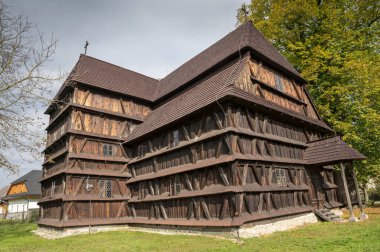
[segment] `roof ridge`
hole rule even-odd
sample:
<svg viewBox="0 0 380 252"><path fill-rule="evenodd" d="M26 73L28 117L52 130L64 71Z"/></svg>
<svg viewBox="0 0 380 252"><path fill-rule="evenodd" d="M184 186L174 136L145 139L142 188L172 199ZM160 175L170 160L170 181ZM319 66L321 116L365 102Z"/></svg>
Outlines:
<svg viewBox="0 0 380 252"><path fill-rule="evenodd" d="M182 64L178 66L178 67L168 74L163 78L161 79L163 80L178 69L180 68L191 61L192 60L199 56L201 54L206 51L212 47L221 40L228 36L232 33L236 31L241 28L242 25L240 25L240 26L231 31L222 37L216 42L212 44L197 54L186 61Z"/></svg>
<svg viewBox="0 0 380 252"><path fill-rule="evenodd" d="M140 75L149 78L158 82L160 82L160 80L154 78L138 72L121 66L109 62L101 59L95 58L95 57L82 54L81 53L78 62L79 63L81 57L85 57L90 58L97 61L119 68L123 70L124 70Z"/></svg>
<svg viewBox="0 0 380 252"><path fill-rule="evenodd" d="M155 100L158 100L164 96L168 94L162 93L162 85L167 79L167 78L171 76L189 64L195 59L200 57L211 49L218 46L221 41L222 41L235 33L240 29L246 29L244 24L242 24L237 27L225 35L209 46L186 61L160 80L160 89L158 90L158 94L156 95ZM189 82L203 73L210 69L210 67L206 69L203 69L203 72L195 76L188 81ZM240 49L242 49L245 47L243 43L248 41L246 40L241 43L242 45ZM181 83L183 84L179 86L181 86L186 83ZM169 92L169 93L173 91L173 90ZM211 66L212 67L216 65Z"/></svg>
<svg viewBox="0 0 380 252"><path fill-rule="evenodd" d="M160 88L158 94L156 94L155 101L162 99L188 83L202 75L206 74L212 68L236 54L237 54L239 50L248 50L253 52L264 60L269 62L281 71L291 75L301 80L303 80L296 69L290 63L265 37L254 25L252 21L250 20L242 24L196 55L188 60L163 78L160 82Z"/></svg>

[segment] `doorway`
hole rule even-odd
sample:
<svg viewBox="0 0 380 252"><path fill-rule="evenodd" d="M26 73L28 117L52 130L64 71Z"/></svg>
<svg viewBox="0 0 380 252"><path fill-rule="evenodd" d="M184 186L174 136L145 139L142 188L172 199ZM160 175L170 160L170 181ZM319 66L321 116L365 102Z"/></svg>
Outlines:
<svg viewBox="0 0 380 252"><path fill-rule="evenodd" d="M316 167L314 168L309 169L311 189L311 201L313 208L319 210L324 208L325 198L325 194L323 186L323 179L320 173L320 169Z"/></svg>

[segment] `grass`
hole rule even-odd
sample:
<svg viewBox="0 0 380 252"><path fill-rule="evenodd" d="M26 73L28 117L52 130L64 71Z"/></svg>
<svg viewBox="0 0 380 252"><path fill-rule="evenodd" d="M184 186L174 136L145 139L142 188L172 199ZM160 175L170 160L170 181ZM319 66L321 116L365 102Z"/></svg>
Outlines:
<svg viewBox="0 0 380 252"><path fill-rule="evenodd" d="M280 232L267 236L258 238L244 239L242 243L231 242L233 241L200 236L172 235L163 235L139 232L123 231L108 232L75 236L54 240L47 240L34 235L31 231L37 228L37 224L4 221L0 221L0 251L98 251L194 251L289 251L380 251L380 208L368 208L369 220L356 223L318 223L309 225L296 229L284 232Z"/></svg>

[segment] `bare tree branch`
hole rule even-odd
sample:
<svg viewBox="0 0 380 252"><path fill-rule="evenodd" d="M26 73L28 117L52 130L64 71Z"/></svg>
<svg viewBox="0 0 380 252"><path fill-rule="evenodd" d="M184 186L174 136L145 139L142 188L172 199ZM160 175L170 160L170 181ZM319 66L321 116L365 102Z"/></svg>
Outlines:
<svg viewBox="0 0 380 252"><path fill-rule="evenodd" d="M37 112L47 103L52 102L47 98L52 96L52 88L55 81L62 80L63 74L52 75L44 71L56 49L57 41L52 35L48 40L38 29L35 24L29 21L25 15L11 16L7 10L7 6L0 1L0 154L0 169L12 173L16 173L18 169L17 165L13 164L9 156L12 151L18 154L20 158L25 159L25 156L30 155L36 157L40 156L40 151L45 143L44 137L41 133L43 123Z"/></svg>

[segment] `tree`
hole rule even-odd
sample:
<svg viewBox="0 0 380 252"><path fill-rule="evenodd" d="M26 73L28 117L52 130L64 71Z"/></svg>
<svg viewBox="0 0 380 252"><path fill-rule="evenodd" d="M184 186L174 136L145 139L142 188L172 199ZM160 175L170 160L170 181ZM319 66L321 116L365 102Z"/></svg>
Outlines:
<svg viewBox="0 0 380 252"><path fill-rule="evenodd" d="M338 134L343 136L343 140L368 157L366 161L355 162L355 167L361 187L364 189L370 178L379 180L380 174L380 30L380 2L376 0L359 1L349 0L252 0L247 7L248 17L255 25L300 72L303 77L308 81L308 88L324 120L328 122ZM240 23L244 21L244 12L240 9L237 16Z"/></svg>
<svg viewBox="0 0 380 252"><path fill-rule="evenodd" d="M0 168L8 172L13 173L17 172L18 168L11 159L11 155L15 154L27 161L27 156L36 157L40 155L41 148L44 144L44 138L40 130L43 124L37 113L48 100L47 97L51 97L52 85L54 81L61 79L61 75L53 76L44 72L44 66L51 58L55 50L57 41L52 37L48 40L45 40L44 35L39 32L36 26L23 15L13 16L9 14L7 6L0 2Z"/></svg>

